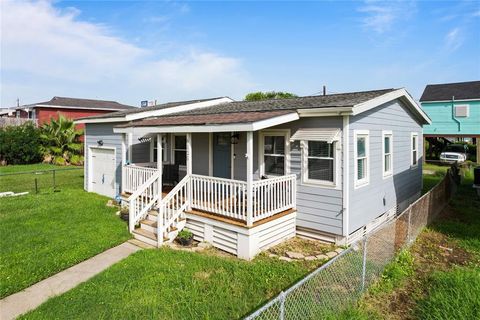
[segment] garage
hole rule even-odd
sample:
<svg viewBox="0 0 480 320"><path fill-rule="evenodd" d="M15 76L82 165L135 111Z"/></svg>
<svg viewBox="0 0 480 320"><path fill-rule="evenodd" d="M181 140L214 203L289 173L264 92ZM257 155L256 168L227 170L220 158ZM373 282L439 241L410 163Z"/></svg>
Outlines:
<svg viewBox="0 0 480 320"><path fill-rule="evenodd" d="M116 165L115 156L115 149L111 148L90 148L90 165L89 169L90 177L90 186L89 191L114 198L116 194L115 189L115 169Z"/></svg>

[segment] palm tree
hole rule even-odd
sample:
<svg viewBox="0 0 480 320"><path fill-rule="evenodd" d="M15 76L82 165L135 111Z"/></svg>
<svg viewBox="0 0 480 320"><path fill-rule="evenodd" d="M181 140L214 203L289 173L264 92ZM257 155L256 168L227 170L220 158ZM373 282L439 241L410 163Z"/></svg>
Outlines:
<svg viewBox="0 0 480 320"><path fill-rule="evenodd" d="M83 135L83 130L77 130L72 120L68 119L63 116L59 116L57 120L52 118L50 122L44 124L41 128L41 134L40 136L43 142L42 150L46 159L50 160L49 162L53 161L58 164L64 164L70 161L72 157L78 157L82 152L83 148L79 138Z"/></svg>

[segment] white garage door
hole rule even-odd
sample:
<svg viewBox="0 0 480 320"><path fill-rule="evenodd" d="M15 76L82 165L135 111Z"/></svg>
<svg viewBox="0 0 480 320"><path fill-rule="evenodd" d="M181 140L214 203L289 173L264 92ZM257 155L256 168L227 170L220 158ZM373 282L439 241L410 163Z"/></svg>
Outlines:
<svg viewBox="0 0 480 320"><path fill-rule="evenodd" d="M100 194L111 197L115 197L115 153L113 149L95 148L91 148L90 176L91 178L91 191Z"/></svg>

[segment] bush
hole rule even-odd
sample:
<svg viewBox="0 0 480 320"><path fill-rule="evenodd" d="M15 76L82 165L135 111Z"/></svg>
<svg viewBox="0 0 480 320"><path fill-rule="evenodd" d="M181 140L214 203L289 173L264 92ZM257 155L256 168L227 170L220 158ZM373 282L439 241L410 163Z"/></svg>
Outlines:
<svg viewBox="0 0 480 320"><path fill-rule="evenodd" d="M37 129L32 123L28 122L20 126L9 126L4 128L0 128L0 160L4 161L8 164L28 164L42 162L41 142L39 129Z"/></svg>
<svg viewBox="0 0 480 320"><path fill-rule="evenodd" d="M69 160L71 165L79 166L83 165L84 161L84 157L80 155L72 155Z"/></svg>
<svg viewBox="0 0 480 320"><path fill-rule="evenodd" d="M59 156L57 156L53 158L53 164L62 166L65 165L66 165L66 161L63 157Z"/></svg>

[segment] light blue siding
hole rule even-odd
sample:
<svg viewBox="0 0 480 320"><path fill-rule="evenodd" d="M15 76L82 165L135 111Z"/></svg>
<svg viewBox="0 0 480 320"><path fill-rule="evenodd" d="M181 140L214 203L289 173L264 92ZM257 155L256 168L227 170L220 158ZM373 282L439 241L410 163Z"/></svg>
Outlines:
<svg viewBox="0 0 480 320"><path fill-rule="evenodd" d="M350 233L365 225L391 208L420 192L422 184L422 164L423 158L422 127L406 107L400 101L394 101L350 118L350 134L349 138L350 144L349 170L350 174L349 229ZM370 165L369 184L359 188L354 188L355 178L354 163L355 159L354 150L354 130L369 130ZM383 179L382 146L382 130L390 130L393 134L393 176ZM414 167L410 166L411 158L411 132L418 132L418 166Z"/></svg>
<svg viewBox="0 0 480 320"><path fill-rule="evenodd" d="M297 175L297 226L321 231L322 232L341 235L343 228L343 208L342 175L340 175L336 188L330 188L313 185L303 184L301 177L302 163L300 143L296 141L290 143L290 172ZM292 136L298 129L305 128L335 128L342 129L343 121L343 117L316 117L314 118L302 118L296 121L272 128L273 129L290 129ZM342 156L337 162L339 171L342 172ZM342 138L340 138L339 144L342 151ZM258 147L253 150L257 151Z"/></svg>
<svg viewBox="0 0 480 320"><path fill-rule="evenodd" d="M422 102L422 107L432 121L432 124L428 124L424 126L424 134L435 135L480 135L480 101L455 101L453 104L451 101L447 102ZM469 117L454 117L454 105L469 105Z"/></svg>

